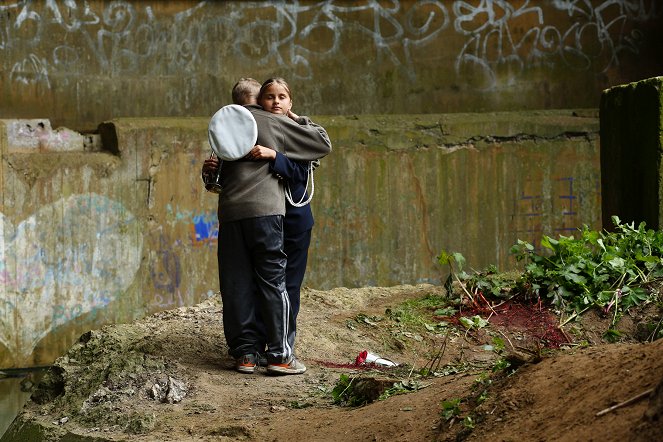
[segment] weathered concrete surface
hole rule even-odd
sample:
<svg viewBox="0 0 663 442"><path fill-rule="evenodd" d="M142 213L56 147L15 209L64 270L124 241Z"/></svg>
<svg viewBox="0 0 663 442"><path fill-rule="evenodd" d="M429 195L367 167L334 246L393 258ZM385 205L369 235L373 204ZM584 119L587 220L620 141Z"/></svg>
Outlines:
<svg viewBox="0 0 663 442"><path fill-rule="evenodd" d="M570 111L519 113L420 115L415 116L335 117L329 121L330 134L337 148L323 163L316 176L318 188L313 204L316 217L310 271L306 281L324 287L398 284L402 274L410 282L440 282L435 258L441 249L461 252L476 269L494 263L501 268L513 266L507 251L519 238L538 244L541 234L570 234L583 224L600 227L600 208L597 131L598 121L591 110L576 117Z"/></svg>
<svg viewBox="0 0 663 442"><path fill-rule="evenodd" d="M403 0L360 2L299 1L295 2L196 1L192 0L131 2L90 0L71 0L66 2L4 1L0 5L0 118L49 118L55 127L63 126L81 130L93 129L102 121L120 117L209 116L222 105L230 102L230 89L238 77L251 76L261 80L274 75L286 77L293 87L296 110L306 114L408 114L597 107L604 88L657 75L663 70L663 10L659 0L514 1L475 1L455 0L425 1Z"/></svg>
<svg viewBox="0 0 663 442"><path fill-rule="evenodd" d="M159 119L116 119L100 125L101 150L77 152L48 141L54 137L41 132L41 149L25 149L25 141L8 135L8 126L35 123L0 120L1 173L0 300L0 367L43 365L63 353L83 332L106 323L131 321L148 313L195 303L218 291L216 195L205 192L200 177L201 163L210 153L206 136L207 118L163 118ZM515 266L507 251L519 238L537 244L543 234L571 234L583 224L599 229L601 217L597 110L564 110L512 113L313 117L328 130L335 148L316 171L313 207L316 219L305 285L315 288L382 286L428 282L439 284L441 271L435 260L441 250L461 252L474 269L496 264L502 271Z"/></svg>
<svg viewBox="0 0 663 442"><path fill-rule="evenodd" d="M608 89L602 94L600 109L601 157L603 208L603 225L608 229L613 227L611 217L616 214L624 222L645 222L648 228L657 229L663 228L663 181L662 177L663 133L663 77L656 77Z"/></svg>

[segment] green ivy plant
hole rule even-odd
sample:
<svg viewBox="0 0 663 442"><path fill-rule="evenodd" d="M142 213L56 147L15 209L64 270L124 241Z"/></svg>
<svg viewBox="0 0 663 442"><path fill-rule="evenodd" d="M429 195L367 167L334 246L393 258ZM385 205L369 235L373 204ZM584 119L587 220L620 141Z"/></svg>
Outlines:
<svg viewBox="0 0 663 442"><path fill-rule="evenodd" d="M517 260L526 262L525 271L518 283L520 291L548 300L560 310L568 313L573 317L595 306L613 315L612 325L616 325L624 311L650 300L644 285L663 276L663 232L646 229L644 221L636 228L633 224L622 224L618 217L612 216L616 229L613 233L593 231L586 226L579 230L579 238L560 236L558 240L544 235L540 244L544 249L544 253L537 253L531 244L520 240L511 249Z"/></svg>
<svg viewBox="0 0 663 442"><path fill-rule="evenodd" d="M438 264L448 267L449 273L444 285L450 295L458 295L461 297L455 301L460 304L464 296L474 304L477 297L482 301L489 297L496 298L507 299L513 296L512 289L516 286L516 281L520 276L520 272L515 271L509 272L499 272L496 266L490 265L485 269L481 271L473 271L469 273L463 270L466 261L463 255L457 252L449 253L442 251L437 257Z"/></svg>
<svg viewBox="0 0 663 442"><path fill-rule="evenodd" d="M567 322L593 307L602 309L604 313L612 315L611 326L604 338L616 341L620 336L615 327L623 314L631 308L649 302L661 302L657 297L646 290L648 284L663 277L663 231L648 230L644 222L636 226L632 223L622 223L618 216L612 216L615 232L595 231L584 226L579 230L578 237L561 235L556 239L543 235L540 251L526 241L519 240L510 250L517 260L524 263L524 271L500 273L495 266L469 274L462 270L466 260L459 252L449 253L442 251L437 258L440 265L448 266L449 275L445 284L450 294L468 298L473 303L478 298L508 299L520 295L548 302L567 315ZM662 327L657 327L652 336L659 337Z"/></svg>
<svg viewBox="0 0 663 442"><path fill-rule="evenodd" d="M354 385L355 377L352 378L345 374L341 374L339 380L336 384L331 393L334 404L340 405L345 403L351 406L358 406L367 403L368 401L355 391Z"/></svg>
<svg viewBox="0 0 663 442"><path fill-rule="evenodd" d="M462 399L458 398L454 398L450 399L441 401L441 406L442 410L441 413L444 419L448 421L460 415L461 411L460 404Z"/></svg>

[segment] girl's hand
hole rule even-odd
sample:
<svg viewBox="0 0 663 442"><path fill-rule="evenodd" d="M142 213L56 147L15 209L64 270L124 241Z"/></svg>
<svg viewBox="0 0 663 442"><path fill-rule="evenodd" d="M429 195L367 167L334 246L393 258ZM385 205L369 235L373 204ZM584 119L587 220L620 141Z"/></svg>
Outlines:
<svg viewBox="0 0 663 442"><path fill-rule="evenodd" d="M270 148L259 145L255 145L251 151L246 155L246 158L252 160L274 160L276 157L276 151Z"/></svg>
<svg viewBox="0 0 663 442"><path fill-rule="evenodd" d="M290 118L297 122L298 122L299 118L299 116L293 112L291 111L293 110L288 110L287 115Z"/></svg>

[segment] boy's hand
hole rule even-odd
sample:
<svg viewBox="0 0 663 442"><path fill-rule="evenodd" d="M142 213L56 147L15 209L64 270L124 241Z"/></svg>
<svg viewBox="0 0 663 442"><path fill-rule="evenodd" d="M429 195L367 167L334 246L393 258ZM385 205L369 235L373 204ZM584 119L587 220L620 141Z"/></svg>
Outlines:
<svg viewBox="0 0 663 442"><path fill-rule="evenodd" d="M216 173L217 169L218 169L219 163L218 159L216 157L214 158L209 158L204 161L202 169L202 173L205 175L206 174L211 174Z"/></svg>

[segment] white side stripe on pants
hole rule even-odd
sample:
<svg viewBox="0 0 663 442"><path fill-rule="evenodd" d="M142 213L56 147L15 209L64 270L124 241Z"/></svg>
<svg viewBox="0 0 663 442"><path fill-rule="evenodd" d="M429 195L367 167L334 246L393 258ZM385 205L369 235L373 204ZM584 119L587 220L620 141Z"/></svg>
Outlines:
<svg viewBox="0 0 663 442"><path fill-rule="evenodd" d="M289 327L290 305L289 299L287 291L282 291L281 295L283 310L283 322L284 326L283 329L282 342L284 350L284 356L288 361L292 353L292 350L288 343Z"/></svg>

